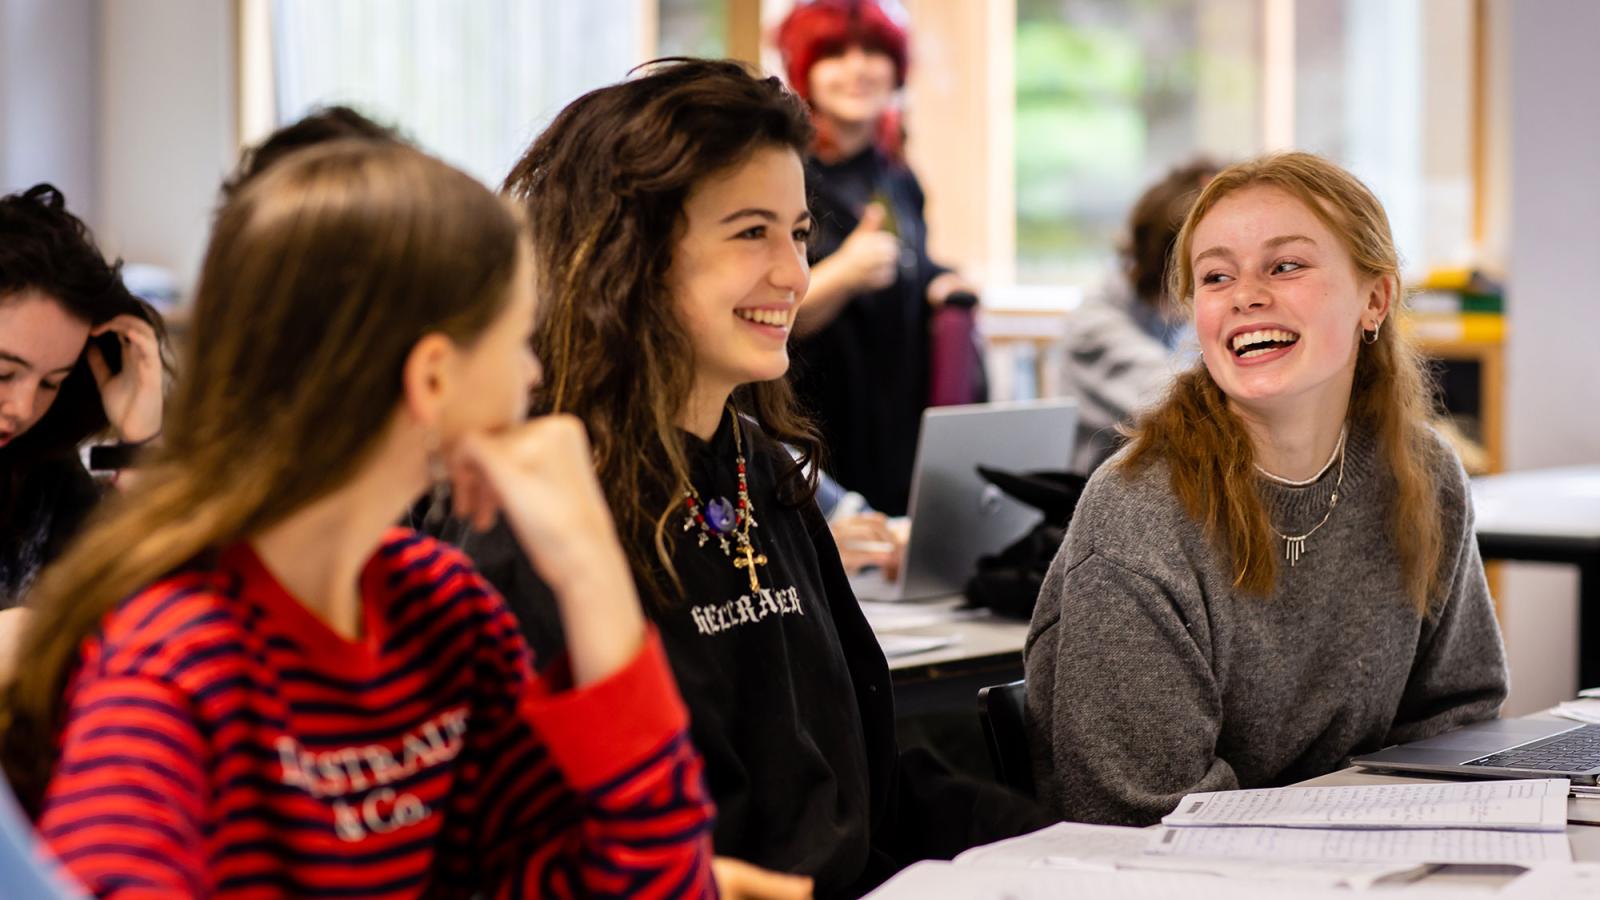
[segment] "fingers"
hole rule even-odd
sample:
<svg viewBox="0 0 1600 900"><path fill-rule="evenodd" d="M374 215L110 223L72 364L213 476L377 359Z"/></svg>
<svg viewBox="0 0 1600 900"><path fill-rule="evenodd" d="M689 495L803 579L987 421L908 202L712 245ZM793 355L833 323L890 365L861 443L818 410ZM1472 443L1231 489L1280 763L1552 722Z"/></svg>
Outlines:
<svg viewBox="0 0 1600 900"><path fill-rule="evenodd" d="M882 204L874 202L867 205L864 209L857 226L854 230L855 233L879 232L885 222L887 213Z"/></svg>
<svg viewBox="0 0 1600 900"><path fill-rule="evenodd" d="M812 897L813 885L811 878L769 871L731 857L715 857L712 863L713 873L723 897L733 900L807 900Z"/></svg>
<svg viewBox="0 0 1600 900"><path fill-rule="evenodd" d="M92 337L109 332L113 332L130 339L136 336L146 338L153 344L155 340L154 331L150 323L138 316L130 314L121 314L107 321L95 326L91 331Z"/></svg>
<svg viewBox="0 0 1600 900"><path fill-rule="evenodd" d="M161 358L159 341L151 324L140 317L130 314L122 314L91 328L91 337L111 333L116 334L124 351L123 370L135 370L143 377L159 374Z"/></svg>
<svg viewBox="0 0 1600 900"><path fill-rule="evenodd" d="M462 493L455 505L455 514L483 531L493 526L509 495L527 491L533 479L569 486L580 484L585 475L592 480L592 463L585 432L579 420L570 416L546 416L493 433L470 433L460 437L449 450L448 464L453 487ZM603 502L596 491L595 502Z"/></svg>

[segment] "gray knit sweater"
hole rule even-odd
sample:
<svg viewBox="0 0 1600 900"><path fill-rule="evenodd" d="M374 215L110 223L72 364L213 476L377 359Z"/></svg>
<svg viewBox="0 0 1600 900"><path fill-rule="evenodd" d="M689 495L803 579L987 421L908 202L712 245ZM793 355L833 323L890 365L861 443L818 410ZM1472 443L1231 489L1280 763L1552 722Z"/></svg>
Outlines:
<svg viewBox="0 0 1600 900"><path fill-rule="evenodd" d="M1041 799L1068 820L1138 825L1155 822L1189 792L1283 785L1335 770L1351 756L1495 716L1508 690L1504 653L1473 534L1470 496L1462 466L1441 441L1434 466L1445 526L1441 607L1435 617L1421 618L1401 588L1398 557L1384 518L1393 483L1369 434L1353 430L1348 439L1344 484L1332 518L1310 538L1297 566L1281 565L1277 588L1266 598L1238 593L1222 558L1171 492L1166 465L1156 463L1131 476L1105 465L1091 479L1040 594L1025 649L1030 738ZM1295 488L1260 480L1271 520L1282 533L1302 534L1326 513L1337 466L1311 486Z"/></svg>

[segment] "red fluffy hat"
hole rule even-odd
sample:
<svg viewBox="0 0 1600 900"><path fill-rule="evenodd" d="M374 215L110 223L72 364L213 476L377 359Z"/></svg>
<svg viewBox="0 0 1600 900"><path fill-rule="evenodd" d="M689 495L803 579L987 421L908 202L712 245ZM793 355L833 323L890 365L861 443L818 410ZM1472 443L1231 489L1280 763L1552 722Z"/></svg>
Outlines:
<svg viewBox="0 0 1600 900"><path fill-rule="evenodd" d="M809 71L817 61L843 53L848 47L857 45L889 55L895 66L897 86L904 86L909 60L908 33L903 14L896 6L892 12L874 0L813 0L797 4L777 29L776 44L783 59L790 86L800 96L809 100Z"/></svg>

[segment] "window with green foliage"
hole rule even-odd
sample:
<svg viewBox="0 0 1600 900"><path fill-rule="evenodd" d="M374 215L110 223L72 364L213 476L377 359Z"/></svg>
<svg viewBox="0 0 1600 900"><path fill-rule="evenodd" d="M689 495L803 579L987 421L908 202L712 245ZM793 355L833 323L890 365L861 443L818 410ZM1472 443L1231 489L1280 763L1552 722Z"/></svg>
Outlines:
<svg viewBox="0 0 1600 900"><path fill-rule="evenodd" d="M658 13L658 57L685 56L719 58L727 55L727 32L728 0L659 0Z"/></svg>
<svg viewBox="0 0 1600 900"><path fill-rule="evenodd" d="M1231 17L1233 32L1252 32L1258 4L1236 0L1018 0L1015 54L1016 103L1015 142L1018 277L1021 282L1092 281L1106 272L1128 208L1143 188L1169 168L1199 155L1223 156L1253 150L1256 139L1256 62L1244 40L1207 41L1208 26Z"/></svg>

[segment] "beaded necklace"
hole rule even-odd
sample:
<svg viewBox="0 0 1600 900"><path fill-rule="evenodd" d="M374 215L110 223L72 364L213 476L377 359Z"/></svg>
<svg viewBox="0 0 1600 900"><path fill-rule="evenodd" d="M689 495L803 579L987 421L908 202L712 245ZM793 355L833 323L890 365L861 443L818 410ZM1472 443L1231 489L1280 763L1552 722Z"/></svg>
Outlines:
<svg viewBox="0 0 1600 900"><path fill-rule="evenodd" d="M730 409L735 446L738 487L736 504L720 496L704 504L691 482L686 488L683 495L687 511L682 527L684 531L699 528L698 545L702 547L715 537L723 554L731 560L735 568L747 570L752 593L761 589L756 567L768 564L767 557L756 552L748 536L751 527L759 527L754 518L753 507L749 497L745 458L743 454L738 413Z"/></svg>

